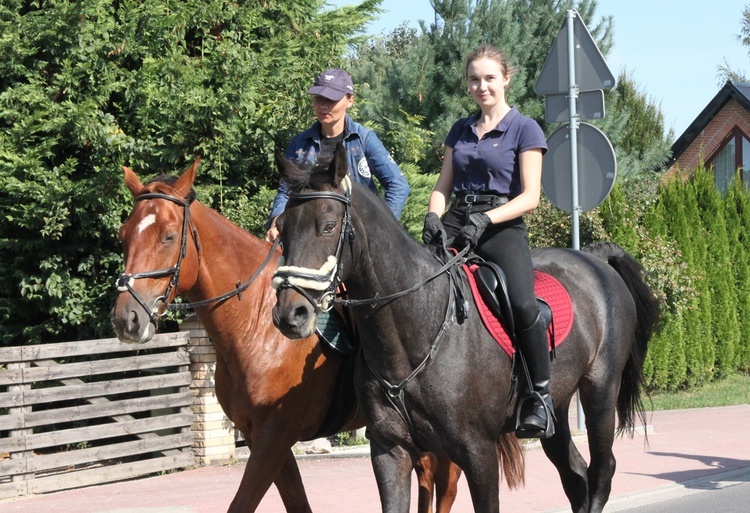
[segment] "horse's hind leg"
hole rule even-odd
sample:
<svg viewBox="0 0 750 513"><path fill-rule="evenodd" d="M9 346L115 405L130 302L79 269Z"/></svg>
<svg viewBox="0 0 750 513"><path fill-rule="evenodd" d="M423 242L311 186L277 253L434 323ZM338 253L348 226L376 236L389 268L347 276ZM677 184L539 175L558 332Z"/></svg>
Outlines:
<svg viewBox="0 0 750 513"><path fill-rule="evenodd" d="M435 500L435 513L449 513L455 501L457 493L457 484L461 474L461 469L447 458L442 457L432 454L425 454L420 456L415 465L415 469L419 482L418 513L432 513L433 496Z"/></svg>
<svg viewBox="0 0 750 513"><path fill-rule="evenodd" d="M589 443L590 461L588 471L589 493L589 513L601 513L610 496L612 480L615 472L616 462L612 449L614 441L615 429L615 408L609 408L595 409L590 407L585 409L587 433Z"/></svg>
<svg viewBox="0 0 750 513"><path fill-rule="evenodd" d="M449 513L451 510L457 496L458 482L462 472L459 467L448 459L438 457L438 466L435 472L435 484L436 506L435 513Z"/></svg>
<svg viewBox="0 0 750 513"><path fill-rule="evenodd" d="M564 403L556 405L555 412L557 419L555 425L555 435L551 438L540 441L547 457L554 465L559 473L564 491L571 505L572 513L589 513L589 500L587 466L585 461L573 442L568 419L569 400Z"/></svg>
<svg viewBox="0 0 750 513"><path fill-rule="evenodd" d="M438 464L436 455L427 453L420 456L417 460L414 467L418 483L418 513L432 513L433 492L436 486L435 479L435 472Z"/></svg>

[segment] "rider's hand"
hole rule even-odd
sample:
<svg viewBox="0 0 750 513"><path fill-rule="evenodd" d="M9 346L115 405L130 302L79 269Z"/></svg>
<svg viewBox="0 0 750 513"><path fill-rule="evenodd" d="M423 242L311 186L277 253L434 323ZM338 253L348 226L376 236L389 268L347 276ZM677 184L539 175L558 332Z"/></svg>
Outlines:
<svg viewBox="0 0 750 513"><path fill-rule="evenodd" d="M439 216L433 212L429 212L426 216L424 222L424 226L422 234L422 239L425 244L429 245L437 243L444 244L445 236L445 229Z"/></svg>
<svg viewBox="0 0 750 513"><path fill-rule="evenodd" d="M488 226L492 223L491 219L484 212L474 212L469 217L469 223L463 226L456 239L454 245L459 246L469 244L472 249L476 248L480 239L486 228Z"/></svg>
<svg viewBox="0 0 750 513"><path fill-rule="evenodd" d="M270 227L266 233L265 238L265 240L272 243L275 241L279 234L279 232L276 226L276 219L274 218L272 222Z"/></svg>

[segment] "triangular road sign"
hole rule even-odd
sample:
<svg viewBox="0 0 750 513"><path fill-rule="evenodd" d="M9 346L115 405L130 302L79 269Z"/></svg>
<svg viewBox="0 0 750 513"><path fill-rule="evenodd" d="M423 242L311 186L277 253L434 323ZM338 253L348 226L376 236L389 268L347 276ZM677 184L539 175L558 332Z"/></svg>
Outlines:
<svg viewBox="0 0 750 513"><path fill-rule="evenodd" d="M586 26L577 12L574 10L574 47L575 83L580 91L591 91L601 89L610 89L615 86L616 80ZM568 26L566 18L549 53L534 88L535 92L540 95L569 93L568 68Z"/></svg>

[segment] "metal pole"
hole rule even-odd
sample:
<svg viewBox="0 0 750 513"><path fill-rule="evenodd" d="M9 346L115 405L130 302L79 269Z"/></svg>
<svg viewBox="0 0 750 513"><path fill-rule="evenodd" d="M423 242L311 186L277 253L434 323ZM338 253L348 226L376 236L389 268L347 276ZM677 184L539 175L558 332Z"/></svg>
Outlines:
<svg viewBox="0 0 750 513"><path fill-rule="evenodd" d="M580 210L578 190L578 166L577 143L577 136L579 125L577 110L578 87L576 83L575 64L575 52L574 21L577 14L575 10L567 10L566 14L568 57L568 79L569 91L568 95L569 105L569 131L571 154L571 169L572 174L571 178L572 188L572 227L573 249L580 250L579 231L579 216Z"/></svg>
<svg viewBox="0 0 750 513"><path fill-rule="evenodd" d="M579 225L580 204L579 206L577 137L579 125L577 110L578 87L576 83L575 64L575 44L574 23L577 12L573 10L566 10L566 17L568 56L569 113L570 111L569 132L571 153L572 213L572 239L573 249L580 250ZM585 432L585 421L579 391L577 397L577 415L579 432Z"/></svg>

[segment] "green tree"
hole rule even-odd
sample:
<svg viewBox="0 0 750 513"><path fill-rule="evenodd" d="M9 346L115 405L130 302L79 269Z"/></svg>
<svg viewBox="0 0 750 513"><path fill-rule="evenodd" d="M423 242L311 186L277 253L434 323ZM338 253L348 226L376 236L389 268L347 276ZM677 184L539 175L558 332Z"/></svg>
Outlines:
<svg viewBox="0 0 750 513"><path fill-rule="evenodd" d="M724 377L735 370L735 359L740 336L736 307L737 302L734 276L732 270L732 265L723 198L715 186L713 172L701 166L691 178L691 184L694 188L702 223L706 230L707 238L705 269L706 276L711 289L711 305L712 331L715 354L715 372L718 377Z"/></svg>
<svg viewBox="0 0 750 513"><path fill-rule="evenodd" d="M114 295L113 281L122 267L117 230L132 203L122 186L121 165L126 164L142 174L182 171L198 154L204 156L197 189L201 200L233 215L268 209L244 199L266 190L258 197L267 202L278 179L273 166L274 148L286 146L290 136L312 120L306 91L311 79L323 68L341 64L341 56L377 12L378 0L365 0L358 5L326 10L324 0L283 0L263 2L212 0L137 0L43 1L7 0L0 7L0 171L0 342L15 343L66 340L111 335L108 314Z"/></svg>

